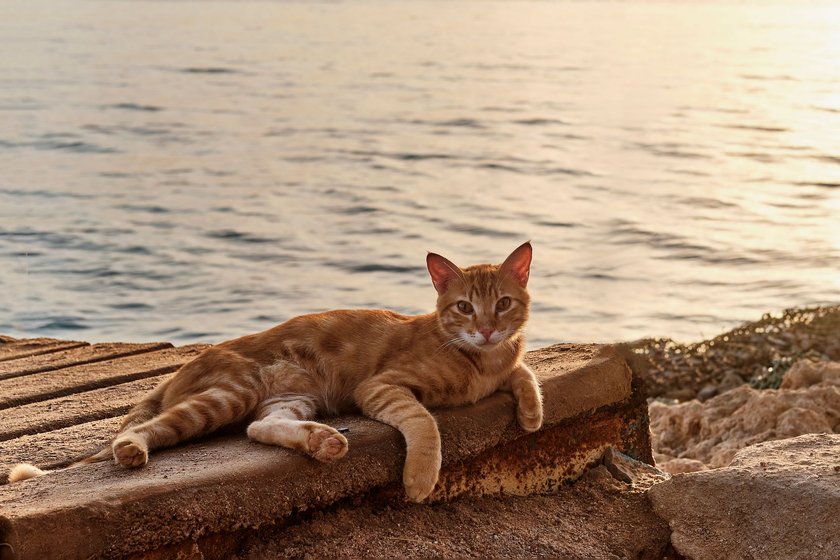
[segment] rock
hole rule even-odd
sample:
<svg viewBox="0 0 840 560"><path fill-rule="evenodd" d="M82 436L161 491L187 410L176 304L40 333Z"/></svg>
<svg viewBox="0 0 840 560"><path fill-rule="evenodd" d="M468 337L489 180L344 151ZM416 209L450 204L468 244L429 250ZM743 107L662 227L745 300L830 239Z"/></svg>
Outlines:
<svg viewBox="0 0 840 560"><path fill-rule="evenodd" d="M674 399L679 401L683 401L692 399L695 395L694 390L687 388L682 388L678 389L674 389L664 392L662 396L670 399Z"/></svg>
<svg viewBox="0 0 840 560"><path fill-rule="evenodd" d="M619 451L610 446L605 452L602 459L602 464L615 479L625 483L631 484L635 487L640 487L647 488L654 484L670 478L670 474L655 467L637 460Z"/></svg>
<svg viewBox="0 0 840 560"><path fill-rule="evenodd" d="M828 433L840 431L840 386L824 382L812 386L793 390L756 390L744 385L715 397L703 403L695 400L675 405L652 402L649 407L653 446L657 462L672 473L666 465L673 459L693 459L713 468L726 466L738 450L756 443L811 433ZM689 464L673 464L677 470Z"/></svg>
<svg viewBox="0 0 840 560"><path fill-rule="evenodd" d="M657 464L664 471L672 475L703 471L709 469L706 465L700 461L694 459L682 458L678 458L672 459Z"/></svg>
<svg viewBox="0 0 840 560"><path fill-rule="evenodd" d="M702 402L708 400L713 397L717 395L719 391L718 387L713 385L707 385L700 390L697 395L697 399Z"/></svg>
<svg viewBox="0 0 840 560"><path fill-rule="evenodd" d="M594 484L605 489L610 489L616 492L620 492L627 487L625 482L618 480L608 469L605 465L600 464L584 472L579 480L583 481L588 484Z"/></svg>
<svg viewBox="0 0 840 560"><path fill-rule="evenodd" d="M786 349L790 346L791 342L788 338L780 336L766 335L766 340L771 344L782 349Z"/></svg>
<svg viewBox="0 0 840 560"><path fill-rule="evenodd" d="M786 372L780 387L782 389L796 389L808 387L821 383L825 383L840 386L840 363L836 362L816 362L809 360L799 360Z"/></svg>
<svg viewBox="0 0 840 560"><path fill-rule="evenodd" d="M694 560L803 560L840 558L840 531L837 526L840 513L840 434L811 434L794 438L758 444L739 451L729 467L677 476L654 486L647 492L656 513L668 522L672 532L671 541L677 552Z"/></svg>
<svg viewBox="0 0 840 560"><path fill-rule="evenodd" d="M744 380L736 373L733 371L727 371L724 375L721 381L718 385L718 389L719 393L723 393L730 390L734 389L744 384Z"/></svg>

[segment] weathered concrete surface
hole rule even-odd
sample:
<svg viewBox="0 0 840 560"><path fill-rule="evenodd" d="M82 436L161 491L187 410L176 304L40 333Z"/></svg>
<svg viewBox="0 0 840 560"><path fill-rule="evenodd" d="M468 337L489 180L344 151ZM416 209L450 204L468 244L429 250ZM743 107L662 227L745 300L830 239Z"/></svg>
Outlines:
<svg viewBox="0 0 840 560"><path fill-rule="evenodd" d="M66 466L78 458L92 454L100 449L111 440L119 426L121 419L119 416L77 424L60 429L37 434L29 434L0 443L0 484L5 484L8 479L8 472L15 465L22 462L30 463L49 470Z"/></svg>
<svg viewBox="0 0 840 560"><path fill-rule="evenodd" d="M597 345L581 345L559 344L527 353L526 361L541 380L544 400L551 405L545 409L545 423L550 424L605 405L619 402L629 397L631 390L631 372L625 363L613 349Z"/></svg>
<svg viewBox="0 0 840 560"><path fill-rule="evenodd" d="M83 391L173 372L184 363L185 353L191 358L196 356L208 345L194 345L189 347L166 349L160 351L59 369L43 372L36 376L28 375L0 380L0 409L54 398Z"/></svg>
<svg viewBox="0 0 840 560"><path fill-rule="evenodd" d="M681 554L693 560L807 560L840 558L840 434L811 434L788 439L757 444L740 451L728 467L676 476L651 488L648 493L657 514L670 523L673 547Z"/></svg>
<svg viewBox="0 0 840 560"><path fill-rule="evenodd" d="M120 384L48 400L28 404L6 409L0 418L0 441L17 438L23 435L47 432L90 421L122 415L137 401L139 395L143 395L174 374L173 373Z"/></svg>
<svg viewBox="0 0 840 560"><path fill-rule="evenodd" d="M0 541L10 543L17 558L113 558L154 553L166 556L195 549L195 542L226 542L224 536L282 521L301 511L319 509L345 498L368 496L400 497L404 444L397 430L359 416L328 419L331 425L349 427L350 453L341 461L326 466L288 450L256 444L239 435L218 437L154 454L145 469L126 471L107 462L53 473L46 477L0 487ZM444 473L432 499L446 499L464 492L475 494L522 493L555 488L562 480L576 477L610 445L644 461L651 461L645 399L633 386L629 368L617 354L598 346L560 345L528 354L527 359L542 380L545 402L545 430L527 436L515 425L513 398L499 392L471 407L435 411L443 441ZM27 437L37 441L39 436L26 436L0 443L0 449L10 448ZM0 546L0 553L8 555L12 549Z"/></svg>
<svg viewBox="0 0 840 560"><path fill-rule="evenodd" d="M97 450L112 437L120 415L148 390L170 374L158 375L162 371L172 371L195 356L202 347L184 347L175 349L168 343L131 344L115 343L90 344L78 342L68 343L51 339L17 340L0 336L0 350L8 359L0 362L0 434L0 483L6 483L9 467L21 461L32 462L46 468L64 467L80 456ZM8 405L15 402L28 404Z"/></svg>
<svg viewBox="0 0 840 560"><path fill-rule="evenodd" d="M90 363L150 352L157 350L174 347L169 343L149 343L137 344L115 343L103 343L88 345L84 343L71 343L77 345L44 354L36 354L26 357L13 359L13 361L0 361L0 379L5 379Z"/></svg>
<svg viewBox="0 0 840 560"><path fill-rule="evenodd" d="M64 350L88 345L88 342L70 341L64 341L46 338L30 339L17 339L7 336L0 335L0 362L8 360L24 358L30 356L52 353Z"/></svg>

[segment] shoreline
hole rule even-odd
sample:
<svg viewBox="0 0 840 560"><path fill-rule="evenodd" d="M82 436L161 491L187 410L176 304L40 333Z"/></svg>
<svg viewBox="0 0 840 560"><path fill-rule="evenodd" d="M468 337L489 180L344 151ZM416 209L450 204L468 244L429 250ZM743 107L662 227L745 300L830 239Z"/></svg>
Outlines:
<svg viewBox="0 0 840 560"><path fill-rule="evenodd" d="M696 398L701 402L743 384L759 389L778 388L786 371L799 359L808 359L816 361L840 361L840 304L814 307L786 309L778 315L766 314L756 321L748 322L706 340L685 344L676 342L668 338L646 338L624 344L635 357L634 364L646 381L649 398L673 402L682 402Z"/></svg>

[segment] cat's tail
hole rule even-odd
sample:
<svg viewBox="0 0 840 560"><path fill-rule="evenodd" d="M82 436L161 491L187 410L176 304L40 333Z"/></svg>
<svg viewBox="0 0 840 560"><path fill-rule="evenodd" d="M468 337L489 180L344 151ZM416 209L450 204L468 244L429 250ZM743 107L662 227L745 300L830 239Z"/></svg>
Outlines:
<svg viewBox="0 0 840 560"><path fill-rule="evenodd" d="M109 445L92 455L81 458L63 469L45 470L28 463L21 463L14 466L10 471L8 477L8 482L11 483L38 477L60 470L64 470L81 466L87 464L98 462L105 461L112 457L112 451Z"/></svg>
<svg viewBox="0 0 840 560"><path fill-rule="evenodd" d="M164 383L160 385L127 413L120 427L120 432L151 419L160 412ZM12 483L41 476L55 471L41 469L29 463L20 463L12 468L8 476L8 482ZM91 455L80 458L61 470L78 467L88 464L110 460L113 455L110 443L101 450Z"/></svg>
<svg viewBox="0 0 840 560"><path fill-rule="evenodd" d="M14 466L9 473L7 482L12 483L44 475L52 471L46 471L27 463L21 463Z"/></svg>

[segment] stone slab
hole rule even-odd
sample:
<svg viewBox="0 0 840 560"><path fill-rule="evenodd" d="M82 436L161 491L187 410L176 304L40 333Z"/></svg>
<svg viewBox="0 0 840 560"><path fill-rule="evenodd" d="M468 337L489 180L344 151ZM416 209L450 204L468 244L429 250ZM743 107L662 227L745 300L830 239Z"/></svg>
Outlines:
<svg viewBox="0 0 840 560"><path fill-rule="evenodd" d="M167 374L102 388L48 400L22 405L4 410L0 420L0 442L22 436L46 432L105 418L123 415L144 395L173 374Z"/></svg>
<svg viewBox="0 0 840 560"><path fill-rule="evenodd" d="M0 380L0 409L51 399L66 395L132 381L137 379L156 376L172 372L185 363L199 354L208 345L193 345L167 349L105 361L64 368L33 375Z"/></svg>
<svg viewBox="0 0 840 560"><path fill-rule="evenodd" d="M152 343L138 344L116 343L100 343L96 344L77 346L44 354L38 354L4 361L0 361L0 379L4 379L32 374L118 358L173 347L171 343Z"/></svg>
<svg viewBox="0 0 840 560"><path fill-rule="evenodd" d="M27 462L48 470L65 466L81 457L96 452L112 439L121 421L121 417L112 417L71 426L49 432L23 436L0 443L0 484L7 483L9 470L18 463Z"/></svg>
<svg viewBox="0 0 840 560"><path fill-rule="evenodd" d="M48 338L24 339L17 339L12 337L0 335L0 362L28 357L41 354L46 354L77 347L86 346L90 343L77 341L65 341Z"/></svg>
<svg viewBox="0 0 840 560"><path fill-rule="evenodd" d="M107 462L56 472L45 477L0 487L0 541L12 545L17 558L107 558L139 554L216 534L282 521L297 512L322 508L343 498L366 495L378 488L389 487L399 493L405 446L398 431L372 420L352 416L326 420L332 425L349 428L350 451L343 460L326 466L289 450L252 443L240 435L217 437L155 454L145 469L127 471ZM517 487L502 480L511 473L513 482L525 476L509 469L511 464L532 462L527 470L539 479L539 467L550 475L565 472L561 456L545 451L559 445L571 450L578 441L583 452L567 475L572 476L598 453L599 438L611 439L608 443L637 458L650 461L645 398L634 390L630 368L616 352L599 346L559 345L527 355L541 381L545 397L545 426L542 433L526 435L515 425L513 397L503 393L494 394L473 406L434 411L440 427L446 472L462 473L449 479L447 474L432 499L444 499L470 489L468 473L493 462L481 454L503 449L484 478L494 478L498 482L472 491L493 493ZM634 411L633 420L593 421L598 414L620 418L629 405ZM35 443L44 433L14 439L2 444L17 444L29 437Z"/></svg>
<svg viewBox="0 0 840 560"><path fill-rule="evenodd" d="M632 375L628 366L624 363L616 349L599 345L559 344L545 348L528 352L525 361L533 370L542 383L544 400L552 405L545 410L545 423L551 423L596 409L608 403L618 402L630 396ZM563 383L548 383L546 382L563 375ZM624 364L622 369L617 364Z"/></svg>

